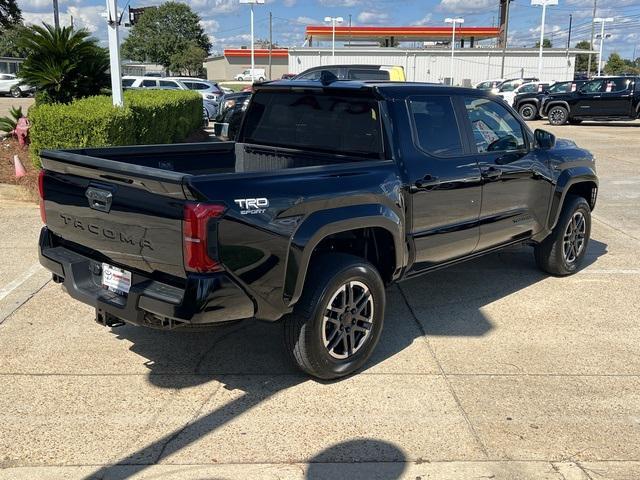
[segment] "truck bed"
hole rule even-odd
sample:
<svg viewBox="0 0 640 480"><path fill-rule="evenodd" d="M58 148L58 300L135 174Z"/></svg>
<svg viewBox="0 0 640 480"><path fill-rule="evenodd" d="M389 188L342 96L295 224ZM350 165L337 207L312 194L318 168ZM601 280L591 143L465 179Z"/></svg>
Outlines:
<svg viewBox="0 0 640 480"><path fill-rule="evenodd" d="M209 142L186 144L113 147L105 148L91 148L51 151L45 151L41 154L47 164L49 159L79 166L92 166L109 171L134 174L146 171L162 178L157 172L149 172L150 169L189 175L206 175L230 173L269 172L281 169L328 165L364 160L354 157L303 151L285 148L230 142Z"/></svg>

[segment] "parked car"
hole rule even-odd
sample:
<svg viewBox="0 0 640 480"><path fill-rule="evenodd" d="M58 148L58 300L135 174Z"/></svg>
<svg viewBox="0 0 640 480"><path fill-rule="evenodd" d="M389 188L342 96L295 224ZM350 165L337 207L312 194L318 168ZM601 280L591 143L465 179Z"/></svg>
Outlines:
<svg viewBox="0 0 640 480"><path fill-rule="evenodd" d="M247 69L242 72L234 77L235 80L242 81L250 80L251 81L258 81L263 82L266 78L265 69L261 68L255 68L252 73L252 69Z"/></svg>
<svg viewBox="0 0 640 480"><path fill-rule="evenodd" d="M640 77L618 76L620 77L607 77L595 79L585 83L575 91L563 93L551 94L544 104L543 113L552 125L562 125L566 123L578 124L585 120L609 121L614 120L634 120L640 118Z"/></svg>
<svg viewBox="0 0 640 480"><path fill-rule="evenodd" d="M185 86L190 90L196 91L206 100L217 101L224 93L218 85L217 83L195 77L167 77L168 80L176 80Z"/></svg>
<svg viewBox="0 0 640 480"><path fill-rule="evenodd" d="M0 73L0 95L4 95L9 94L14 98L18 98L26 94L34 93L35 88L27 85L21 84L21 79L13 74L4 74Z"/></svg>
<svg viewBox="0 0 640 480"><path fill-rule="evenodd" d="M506 80L504 79L493 79L491 80L486 80L478 83L474 85L474 88L479 89L485 91L493 91L495 88L497 93L497 87Z"/></svg>
<svg viewBox="0 0 640 480"><path fill-rule="evenodd" d="M490 91L495 94L503 94L509 92L511 92L520 86L526 83L536 82L540 80L534 77L526 77L522 78L509 79L504 81L496 86L496 87Z"/></svg>
<svg viewBox="0 0 640 480"><path fill-rule="evenodd" d="M515 97L513 104L513 108L526 120L534 120L541 117L542 107L550 95L558 93L564 93L577 90L585 82L578 80L571 81L557 82L545 88L540 92L536 91L531 93L518 93Z"/></svg>
<svg viewBox="0 0 640 480"><path fill-rule="evenodd" d="M327 71L331 73L341 80L350 80L407 81L403 66L367 65L362 65L354 64L352 65L334 65L313 67L306 70L294 77L294 80L319 80L322 72Z"/></svg>
<svg viewBox="0 0 640 480"><path fill-rule="evenodd" d="M534 82L529 82L521 85L510 91L501 91L496 95L502 98L511 106L513 106L516 96L520 94L527 93L542 93L544 89L550 85L548 83Z"/></svg>
<svg viewBox="0 0 640 480"><path fill-rule="evenodd" d="M163 78L144 76L122 76L122 83L124 89L165 89L192 90L180 79L163 77ZM208 99L200 92L203 97L203 121L206 126L217 114L218 104L217 99Z"/></svg>
<svg viewBox="0 0 640 480"><path fill-rule="evenodd" d="M214 134L221 139L226 140L235 140L237 135L252 92L239 92L226 95L220 100L219 110L214 120Z"/></svg>
<svg viewBox="0 0 640 480"><path fill-rule="evenodd" d="M274 81L256 87L236 142L224 142L43 151L39 182L44 226L39 239L40 261L73 298L95 307L97 321L110 327L128 323L163 329L199 327L252 318L268 321L283 320L285 345L298 367L317 378L330 379L351 374L367 362L381 336L385 314L385 286L514 244L534 245L535 261L543 271L559 276L574 274L583 262L590 237L591 213L596 203L598 181L593 156L570 141L559 140L544 130L531 131L523 120L495 97L476 89L396 82L360 82Z"/></svg>

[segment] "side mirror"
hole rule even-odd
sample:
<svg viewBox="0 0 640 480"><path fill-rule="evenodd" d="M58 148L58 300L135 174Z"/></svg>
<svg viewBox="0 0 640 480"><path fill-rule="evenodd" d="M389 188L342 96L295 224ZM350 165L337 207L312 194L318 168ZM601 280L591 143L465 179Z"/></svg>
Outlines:
<svg viewBox="0 0 640 480"><path fill-rule="evenodd" d="M544 150L548 150L554 147L556 142L556 137L551 133L547 131L540 129L536 129L534 133L535 142L535 146L540 149Z"/></svg>

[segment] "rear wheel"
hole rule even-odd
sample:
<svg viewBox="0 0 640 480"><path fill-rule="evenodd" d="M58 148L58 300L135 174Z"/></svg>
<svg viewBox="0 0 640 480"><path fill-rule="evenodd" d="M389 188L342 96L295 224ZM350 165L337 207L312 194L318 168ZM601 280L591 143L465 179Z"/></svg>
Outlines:
<svg viewBox="0 0 640 480"><path fill-rule="evenodd" d="M562 276L573 274L577 271L584 258L590 237L591 219L591 209L585 198L571 195L566 198L560 217L551 234L542 242L534 247L534 251L536 262L539 268L553 275Z"/></svg>
<svg viewBox="0 0 640 480"><path fill-rule="evenodd" d="M550 124L555 125L562 125L566 123L568 119L568 111L565 107L561 106L553 106L548 112L548 119Z"/></svg>
<svg viewBox="0 0 640 480"><path fill-rule="evenodd" d="M519 107L519 113L524 120L529 121L535 120L537 118L538 110L536 106L532 104L525 104Z"/></svg>
<svg viewBox="0 0 640 480"><path fill-rule="evenodd" d="M319 257L309 270L303 293L292 314L286 317L284 323L286 347L297 366L308 374L321 379L333 379L351 374L365 363L375 348L383 328L385 301L384 284L375 267L362 258L346 254L337 253Z"/></svg>

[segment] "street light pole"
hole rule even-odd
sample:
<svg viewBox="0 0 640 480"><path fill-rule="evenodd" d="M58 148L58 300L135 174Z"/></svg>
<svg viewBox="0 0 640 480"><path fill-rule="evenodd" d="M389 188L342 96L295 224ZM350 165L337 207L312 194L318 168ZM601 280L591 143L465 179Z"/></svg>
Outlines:
<svg viewBox="0 0 640 480"><path fill-rule="evenodd" d="M593 49L594 36L595 18L597 7L597 0L594 0L593 5L592 20L591 24L590 43L589 48L591 52ZM591 78L591 73L592 55L590 52L588 56L588 61L587 76Z"/></svg>
<svg viewBox="0 0 640 480"><path fill-rule="evenodd" d="M600 44L599 49L598 66L597 71L597 75L600 76L601 72L602 59L603 51L603 46L605 38L605 22L613 22L614 19L610 17L604 18L597 17L599 18L594 18L594 23L601 23Z"/></svg>
<svg viewBox="0 0 640 480"><path fill-rule="evenodd" d="M240 4L250 4L250 35L251 47L250 45L251 53L251 77L252 83L255 79L255 65L254 42L254 4L264 4L266 0L239 0Z"/></svg>
<svg viewBox="0 0 640 480"><path fill-rule="evenodd" d="M120 62L119 41L118 27L120 18L118 14L117 0L106 0L107 10L106 14L108 26L108 42L110 61L110 71L112 91L112 104L119 107L123 106L123 97Z"/></svg>
<svg viewBox="0 0 640 480"><path fill-rule="evenodd" d="M336 27L336 23L341 23L344 21L343 17L332 17L328 16L324 18L325 23L326 22L331 22L332 26L332 63L335 64L335 41Z"/></svg>
<svg viewBox="0 0 640 480"><path fill-rule="evenodd" d="M452 87L454 84L454 63L455 41L455 32L457 23L461 24L465 22L463 18L446 18L445 23L452 23L452 41L450 69L450 82Z"/></svg>
<svg viewBox="0 0 640 480"><path fill-rule="evenodd" d="M542 61L543 53L544 31L545 25L546 9L547 5L557 5L559 0L531 0L531 6L542 5L542 15L540 32L539 49L538 72L538 79L542 81Z"/></svg>

